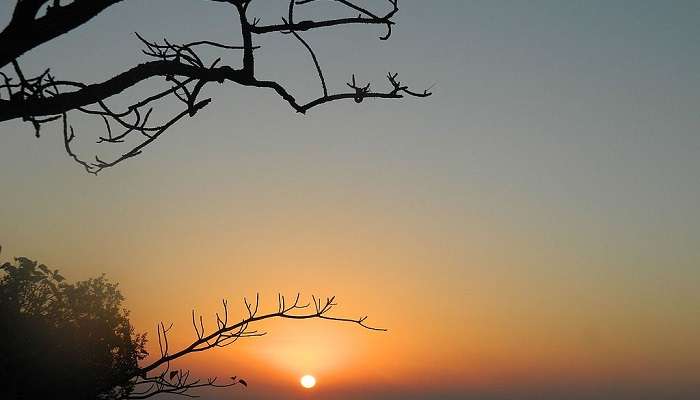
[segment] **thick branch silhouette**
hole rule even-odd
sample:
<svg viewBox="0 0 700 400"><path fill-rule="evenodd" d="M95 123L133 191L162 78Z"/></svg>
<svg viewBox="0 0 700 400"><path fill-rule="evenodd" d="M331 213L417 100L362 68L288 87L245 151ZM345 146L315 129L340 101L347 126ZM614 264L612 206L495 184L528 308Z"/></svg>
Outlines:
<svg viewBox="0 0 700 400"><path fill-rule="evenodd" d="M76 0L71 3L62 6L58 0L18 0L11 20L7 27L0 33L0 46L3 50L0 54L0 67L3 67L28 51L63 34L68 32L90 20L110 6L124 0ZM38 19L37 15L43 6L47 6L46 14Z"/></svg>
<svg viewBox="0 0 700 400"><path fill-rule="evenodd" d="M406 96L425 97L432 95L429 91L415 92L397 80L397 74L389 72L387 89L376 91L368 84L358 84L354 75L348 83L348 92L330 93L318 58L311 45L300 34L305 31L342 26L384 26L386 31L379 39L386 40L391 36L394 16L398 11L398 0L376 1L389 6L382 12L370 10L348 0L329 0L355 15L344 18L295 21L296 7L315 4L319 0L290 0L286 15L280 24L264 25L256 17L251 21L247 14L251 0L205 0L201 1L229 4L240 26L241 45L231 45L206 40L181 44L170 43L166 38L160 43L137 36L145 48L141 51L151 59L102 82L88 83L56 79L48 69L38 76L27 78L23 72L18 57L39 45L70 31L95 17L105 9L124 0L75 0L63 5L60 0L18 0L9 25L0 33L0 67L10 68L7 72L0 71L0 122L18 119L30 122L37 137L45 124L61 119L66 152L88 172L95 173L141 154L144 148L154 142L170 127L185 117L191 117L211 102L210 98L199 98L208 83L229 83L272 90L295 111L304 114L312 108L334 101L351 99L358 103L368 99L400 99ZM279 82L259 78L256 74L254 36L269 33L290 34L302 43L312 59L322 87L322 97L300 101ZM106 134L99 137L97 143L108 144L125 143L128 149L108 156L95 155L92 159L82 158L72 147L77 135L68 118L72 112L95 116L104 121ZM147 80L158 77L164 78L169 87L133 102L123 110L114 110L107 104L107 100ZM154 107L168 97L183 104L183 111L158 122L150 122ZM223 52L241 52L241 66L220 65L221 58L205 61L198 50L204 47Z"/></svg>

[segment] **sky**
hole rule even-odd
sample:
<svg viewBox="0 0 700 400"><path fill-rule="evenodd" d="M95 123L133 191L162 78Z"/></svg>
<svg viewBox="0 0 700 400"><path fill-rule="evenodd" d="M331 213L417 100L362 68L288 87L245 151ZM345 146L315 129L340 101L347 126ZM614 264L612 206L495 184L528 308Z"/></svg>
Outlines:
<svg viewBox="0 0 700 400"><path fill-rule="evenodd" d="M340 316L369 315L369 323L390 329L383 334L325 321L286 321L264 324L270 334L186 359L180 364L198 375L244 376L251 386L200 393L208 399L581 399L694 399L700 397L700 289L700 25L700 3L693 1L402 1L392 39L380 42L381 28L344 28L310 32L304 36L316 49L331 89L341 90L352 74L380 89L389 70L417 89L432 87L435 94L427 99L331 103L300 116L270 91L227 84L207 87L212 105L175 126L139 157L92 177L65 155L59 125L47 126L38 140L29 125L16 121L0 124L0 260L24 255L61 270L70 280L84 279L104 273L119 284L136 329L154 337L158 321L173 322L172 341L182 346L193 339L189 313L194 307L212 326L222 298L228 299L234 313L243 313L242 298L260 292L263 308L274 309L278 293L337 296ZM116 5L82 27L21 57L23 69L36 73L49 66L58 77L96 83L145 60L134 34L177 42L207 39L236 43L238 25L227 6L186 0L132 0ZM256 37L257 76L282 81L299 97L312 98L321 93L309 54L289 36ZM286 2L254 0L249 13L273 24L286 14ZM104 130L102 122L74 117L81 148ZM318 388L302 393L297 379L306 372L317 376ZM337 5L320 3L308 16L341 14ZM8 20L13 2L1 2L0 25Z"/></svg>

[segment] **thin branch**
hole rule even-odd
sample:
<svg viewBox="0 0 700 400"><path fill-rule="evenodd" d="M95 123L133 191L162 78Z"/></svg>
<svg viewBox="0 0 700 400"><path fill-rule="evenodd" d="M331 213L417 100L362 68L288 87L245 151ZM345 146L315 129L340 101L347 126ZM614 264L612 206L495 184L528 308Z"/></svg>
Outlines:
<svg viewBox="0 0 700 400"><path fill-rule="evenodd" d="M289 31L294 37L298 39L307 50L312 58L317 71L317 73L321 83L323 92L323 96L328 96L328 91L326 83L324 78L323 73L316 55L314 51L307 41L304 40L300 34L293 30ZM292 20L293 14L293 8L294 0L290 0L289 15L289 22L294 21ZM283 19L284 22L288 24L287 20Z"/></svg>
<svg viewBox="0 0 700 400"><path fill-rule="evenodd" d="M174 353L170 353L168 336L173 324L166 328L164 323L160 322L157 327L160 358L140 369L131 383L135 389L127 398L132 399L144 399L160 394L171 394L197 398L190 390L205 387L228 387L240 384L247 387L247 382L233 375L228 383L218 383L216 378L209 378L204 381L190 379L190 370L170 370L171 363L187 355L219 347L226 347L241 338L258 337L267 333L249 329L251 325L257 322L273 318L294 319L318 319L356 324L367 329L377 331L385 331L385 329L373 327L366 324L366 316L356 319L331 316L327 314L336 306L335 297L326 298L325 303L313 296L314 312L298 313L298 311L307 309L311 302L304 304L300 303L300 294L296 295L291 303L287 302L285 296L278 294L277 312L259 315L260 297L256 294L254 303L244 299L244 303L248 316L234 324L228 324L228 302L222 301L222 315L216 314L217 329L206 335L202 315L198 317L193 309L192 314L192 324L195 331L195 339L190 345Z"/></svg>
<svg viewBox="0 0 700 400"><path fill-rule="evenodd" d="M290 306L283 305L283 296L278 296L278 308L276 312L258 315L260 301L257 295L255 303L250 303L244 298L244 304L248 313L247 317L236 323L229 325L225 323L218 326L216 330L208 334L204 334L203 325L199 328L195 328L197 332L197 337L191 344L180 350L171 354L166 351L166 354L159 359L140 369L141 374L150 372L165 364L191 353L202 351L215 347L223 347L227 345L226 341L242 337L261 336L265 333L248 330L250 325L259 321L276 318L301 320L306 319L321 319L356 324L366 329L376 331L387 331L383 328L373 327L365 323L367 317L358 318L334 317L326 314L336 305L334 297L327 298L325 302L317 301L313 296L313 300L316 305L314 312L302 314L295 314L294 311L307 308L309 304L299 305L299 294ZM224 306L224 315L229 311ZM221 320L217 314L217 320ZM195 315L193 311L193 320Z"/></svg>

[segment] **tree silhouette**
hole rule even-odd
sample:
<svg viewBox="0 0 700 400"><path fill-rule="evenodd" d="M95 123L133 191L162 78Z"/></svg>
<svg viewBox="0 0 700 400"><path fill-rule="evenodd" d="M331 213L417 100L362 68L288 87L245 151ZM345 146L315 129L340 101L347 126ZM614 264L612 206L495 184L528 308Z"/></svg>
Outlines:
<svg viewBox="0 0 700 400"><path fill-rule="evenodd" d="M282 294L277 297L277 309L267 313L259 313L259 295L252 304L245 300L246 316L235 321L230 317L227 300L222 301L223 311L215 316L215 329L207 333L203 317L192 311L192 323L196 336L189 345L175 351L170 348L168 335L173 326L160 322L157 326L159 357L144 365L139 365L148 355L145 347L146 335L135 332L128 319L129 313L122 305L123 297L117 287L103 276L70 284L56 271L23 256L0 266L0 368L3 384L0 388L0 399L143 399L162 394L171 394L193 397L192 389L211 387L247 386L247 381L234 375L223 381L216 378L199 379L192 377L190 371L172 367L174 362L190 354L230 345L242 338L262 336L267 333L252 328L256 322L276 318L296 320L318 319L356 324L370 330L385 330L366 325L366 317L355 319L330 316L329 312L336 304L333 297L322 300L312 296L312 302L303 305L298 294L291 303Z"/></svg>
<svg viewBox="0 0 700 400"><path fill-rule="evenodd" d="M106 280L104 276L70 284L57 271L20 256L14 264L6 263L1 266L2 274L0 281L0 317L2 321L0 333L0 375L4 378L0 389L0 398L11 399L72 398L76 399L121 398L134 389L130 378L138 372L138 362L146 356L144 335L135 333L129 322L128 313L121 305L123 298L116 285Z"/></svg>
<svg viewBox="0 0 700 400"><path fill-rule="evenodd" d="M161 42L151 41L136 34L144 47L143 53L151 59L104 81L92 84L58 79L47 70L37 76L25 77L18 60L21 55L87 22L109 7L127 0L75 0L71 2L56 0L18 0L9 24L0 34L0 68L11 66L11 72L0 74L0 121L20 119L31 123L37 137L45 123L60 120L66 152L88 172L95 173L138 155L172 126L186 116L191 117L210 103L211 98L202 98L202 92L207 84L229 82L245 86L272 90L296 111L303 114L314 107L333 101L351 99L359 103L368 98L399 99L406 96L425 97L431 95L429 91L413 91L399 81L396 73L387 73L388 84L386 90L374 91L369 83L362 84L352 75L346 92L333 93L329 90L319 61L311 45L301 36L304 31L349 25L360 26L383 26L387 31L379 38L386 41L391 35L395 16L399 9L397 0L376 1L385 5L384 11L373 10L350 0L329 0L348 11L348 17L313 20L296 20L297 8L311 7L320 0L290 0L280 23L265 25L257 18L251 18L247 12L252 0L201 0L199 1L230 4L235 23L239 25L241 44L231 45L207 40L176 44L165 39ZM320 97L306 101L299 101L279 82L259 78L256 73L254 37L271 33L289 34L300 41L312 59L322 92ZM104 121L106 133L99 138L98 143L107 144L123 143L127 150L106 156L97 154L88 161L73 151L72 144L76 138L76 131L68 121L68 112L76 112L97 117ZM138 100L121 110L115 110L106 100L153 77L164 77L169 87ZM153 106L169 98L182 104L182 111L158 122L151 122ZM221 58L207 61L202 52L205 48L222 52L241 52L241 67L222 65Z"/></svg>

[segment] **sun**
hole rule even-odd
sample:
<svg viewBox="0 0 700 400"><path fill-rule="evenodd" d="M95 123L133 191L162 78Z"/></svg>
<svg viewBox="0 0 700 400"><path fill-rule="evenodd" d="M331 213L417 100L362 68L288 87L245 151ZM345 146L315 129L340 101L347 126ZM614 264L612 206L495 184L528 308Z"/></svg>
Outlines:
<svg viewBox="0 0 700 400"><path fill-rule="evenodd" d="M305 375L301 377L300 382L303 387L307 389L313 388L316 384L316 380L314 376L310 375Z"/></svg>

